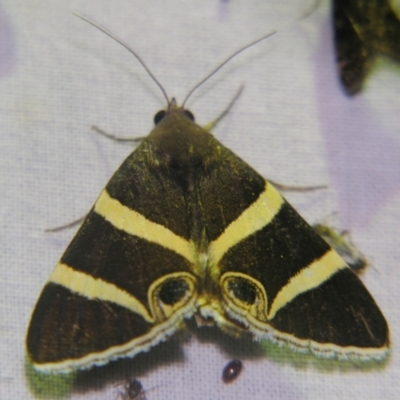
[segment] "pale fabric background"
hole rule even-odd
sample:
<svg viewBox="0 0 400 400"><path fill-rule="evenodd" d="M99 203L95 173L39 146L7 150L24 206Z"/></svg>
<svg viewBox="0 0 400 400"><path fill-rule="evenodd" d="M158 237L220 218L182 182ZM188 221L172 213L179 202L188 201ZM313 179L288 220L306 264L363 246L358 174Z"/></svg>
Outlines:
<svg viewBox="0 0 400 400"><path fill-rule="evenodd" d="M113 386L126 376L137 376L146 388L155 388L147 394L149 399L355 399L397 398L400 391L400 368L398 343L400 323L398 300L400 277L400 136L399 117L400 67L387 61L381 63L362 94L352 99L345 96L338 83L335 72L329 2L323 1L312 15L298 23L299 18L311 5L313 1L207 0L196 1L90 0L0 0L0 181L1 250L0 276L0 399L31 399L24 377L24 337L32 309L49 274L77 228L46 235L44 229L68 223L84 215L89 209L113 172L131 150L131 146L114 143L89 131L92 123L121 136L143 136L151 130L153 114L165 105L162 95L138 63L127 51L100 32L71 14L76 10L91 16L128 42L139 52L170 95L182 99L191 87L234 50L274 29L280 30L277 35L240 55L197 92L187 104L201 125L209 122L227 105L240 85L245 84L245 91L232 111L215 130L216 136L262 174L278 182L302 186L328 184L329 190L306 194L287 193L286 197L310 221L333 221L339 227L351 230L353 240L372 264L362 278L385 314L391 327L392 349L390 363L381 371L320 371L312 367L298 368L289 363L280 363L258 353L253 344L234 340L211 329L193 330L183 343L176 339L135 360L118 363L97 373L88 373L81 378L81 388L70 396L74 399L115 399L117 389ZM243 361L245 368L238 380L229 386L221 382L222 367L235 356Z"/></svg>

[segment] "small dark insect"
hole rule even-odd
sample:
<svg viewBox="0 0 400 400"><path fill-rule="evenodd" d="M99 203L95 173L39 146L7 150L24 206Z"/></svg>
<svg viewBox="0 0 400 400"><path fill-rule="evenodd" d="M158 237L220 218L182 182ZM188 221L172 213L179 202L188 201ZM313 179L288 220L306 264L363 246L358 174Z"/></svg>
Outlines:
<svg viewBox="0 0 400 400"><path fill-rule="evenodd" d="M357 248L352 242L348 231L340 231L336 229L326 225L322 224L314 224L312 227L344 260L349 266L356 274L360 274L364 271L368 264L368 262L365 257Z"/></svg>
<svg viewBox="0 0 400 400"><path fill-rule="evenodd" d="M343 86L348 94L352 95L360 91L364 80L370 70L374 60L378 54L386 55L397 61L400 61L400 20L392 8L389 0L333 0L333 21L335 32L335 40L338 68Z"/></svg>
<svg viewBox="0 0 400 400"><path fill-rule="evenodd" d="M124 400L147 400L143 387L140 381L136 379L134 379L125 384L124 385L124 389L123 391L119 391L117 396L115 400L119 399Z"/></svg>
<svg viewBox="0 0 400 400"><path fill-rule="evenodd" d="M236 359L232 360L224 367L222 375L222 380L226 383L230 383L237 378L241 371L243 367L243 365L241 361Z"/></svg>

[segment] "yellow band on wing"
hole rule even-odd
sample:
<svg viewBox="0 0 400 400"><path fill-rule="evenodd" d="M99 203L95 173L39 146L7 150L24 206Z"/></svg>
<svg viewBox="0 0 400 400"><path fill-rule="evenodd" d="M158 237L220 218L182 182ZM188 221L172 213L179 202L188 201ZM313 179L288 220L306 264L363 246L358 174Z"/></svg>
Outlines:
<svg viewBox="0 0 400 400"><path fill-rule="evenodd" d="M95 278L85 273L75 270L67 265L66 264L58 263L48 281L54 283L64 286L74 292L90 299L97 299L112 302L131 310L143 317L147 322L154 322L154 318L150 315L148 311L139 300L125 291L110 283L108 283L98 278Z"/></svg>
<svg viewBox="0 0 400 400"><path fill-rule="evenodd" d="M166 248L174 251L182 256L192 263L194 263L194 257L193 246L190 242L175 234L165 227L147 219L141 214L123 205L117 200L113 199L104 189L94 207L95 212L102 216L115 227L130 234L160 245Z"/></svg>
<svg viewBox="0 0 400 400"><path fill-rule="evenodd" d="M274 217L279 211L284 201L282 197L270 183L267 183L264 192L262 192L257 200L252 204L235 220L231 223L217 239L210 244L210 253L213 265L216 265L230 248L234 246L247 237L266 226Z"/></svg>
<svg viewBox="0 0 400 400"><path fill-rule="evenodd" d="M279 291L274 300L268 315L269 320L273 319L279 310L299 295L303 293L319 286L329 279L333 275L340 270L348 267L342 258L334 251L330 250L319 259L313 262L290 279L288 283Z"/></svg>

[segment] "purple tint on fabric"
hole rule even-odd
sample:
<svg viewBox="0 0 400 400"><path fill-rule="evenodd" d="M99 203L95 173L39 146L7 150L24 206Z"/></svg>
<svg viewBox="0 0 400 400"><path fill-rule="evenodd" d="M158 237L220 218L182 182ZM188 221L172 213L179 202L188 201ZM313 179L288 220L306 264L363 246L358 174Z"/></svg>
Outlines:
<svg viewBox="0 0 400 400"><path fill-rule="evenodd" d="M7 16L1 3L0 4L0 77L1 77L9 73L13 68L15 64L15 42L13 33L10 22Z"/></svg>
<svg viewBox="0 0 400 400"><path fill-rule="evenodd" d="M319 47L315 53L315 68L316 94L321 130L325 143L328 168L332 187L338 196L339 216L344 226L351 227L365 226L378 211L393 195L400 190L400 144L390 137L390 128L383 126L376 111L370 108L362 95L351 98L344 94L337 76L332 34L330 21L327 21L321 34Z"/></svg>
<svg viewBox="0 0 400 400"><path fill-rule="evenodd" d="M229 0L219 0L218 4L217 5L218 9L217 14L217 20L220 22L224 22L228 20L229 20L229 16L230 12L229 8L230 8Z"/></svg>

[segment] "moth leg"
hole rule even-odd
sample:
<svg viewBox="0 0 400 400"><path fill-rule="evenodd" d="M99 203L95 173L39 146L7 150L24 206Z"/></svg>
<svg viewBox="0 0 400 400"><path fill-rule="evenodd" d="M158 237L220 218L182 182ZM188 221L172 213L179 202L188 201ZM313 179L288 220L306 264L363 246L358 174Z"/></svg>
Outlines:
<svg viewBox="0 0 400 400"><path fill-rule="evenodd" d="M52 233L62 231L62 230L71 228L78 225L82 223L86 217L86 215L84 216L79 218L71 222L64 225L59 226L52 228L45 229L45 232L48 233Z"/></svg>
<svg viewBox="0 0 400 400"><path fill-rule="evenodd" d="M328 185L308 186L296 186L281 184L276 182L269 179L268 180L271 184L277 188L282 191L292 191L303 192L319 190L328 188Z"/></svg>
<svg viewBox="0 0 400 400"><path fill-rule="evenodd" d="M307 18L311 15L317 10L321 3L321 1L319 0L314 0L313 4L312 4L305 9L298 19L298 21L301 21Z"/></svg>
<svg viewBox="0 0 400 400"><path fill-rule="evenodd" d="M100 134L108 138L118 142L138 142L142 141L145 137L128 138L124 138L113 135L94 125L92 125L91 129ZM62 230L71 228L78 225L82 223L86 217L86 215L84 216L79 218L71 222L64 225L59 226L52 228L45 229L46 234L47 233L52 233L62 231Z"/></svg>
<svg viewBox="0 0 400 400"><path fill-rule="evenodd" d="M145 137L143 136L131 138L118 137L118 136L111 134L96 126L97 125L93 125L92 124L91 129L100 134L108 138L118 142L138 142L142 141Z"/></svg>
<svg viewBox="0 0 400 400"><path fill-rule="evenodd" d="M225 109L218 115L216 119L210 122L203 127L206 131L210 131L212 129L230 112L236 102L242 93L244 89L244 87L242 84L235 95L231 101Z"/></svg>

